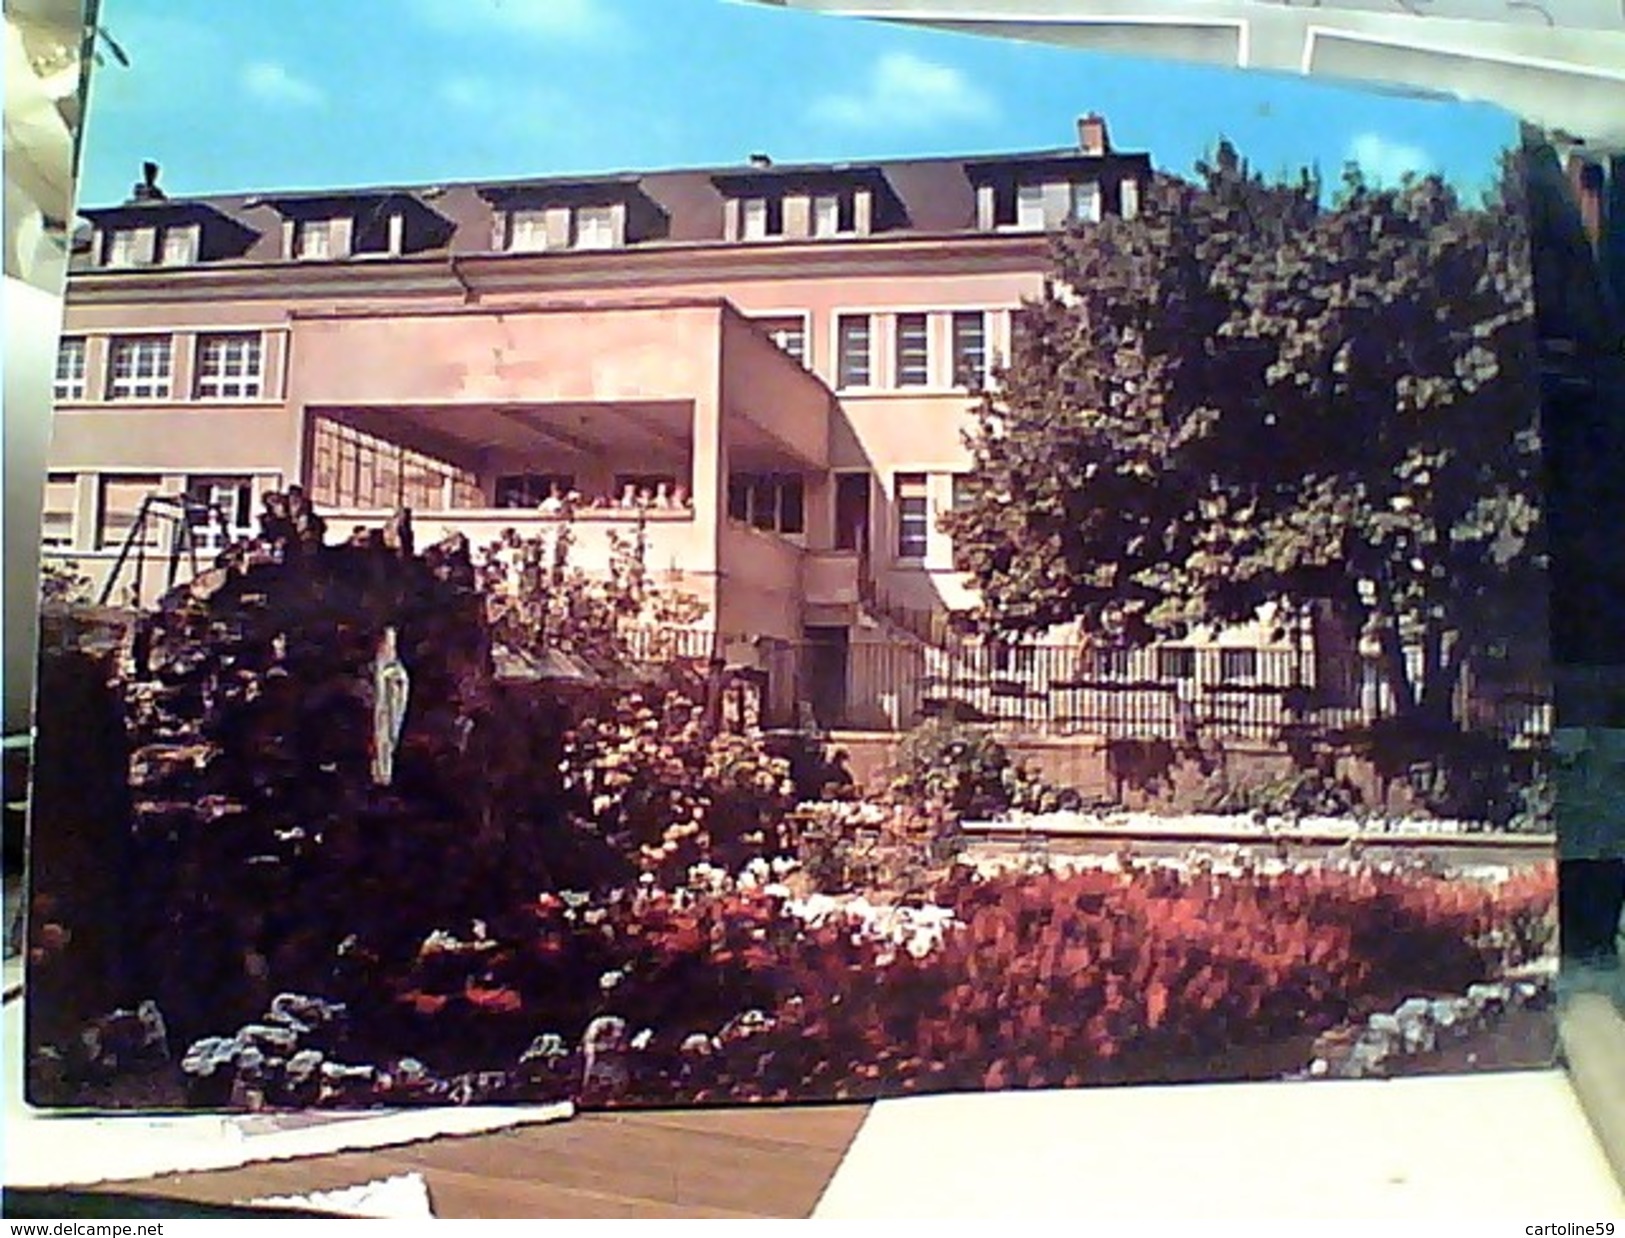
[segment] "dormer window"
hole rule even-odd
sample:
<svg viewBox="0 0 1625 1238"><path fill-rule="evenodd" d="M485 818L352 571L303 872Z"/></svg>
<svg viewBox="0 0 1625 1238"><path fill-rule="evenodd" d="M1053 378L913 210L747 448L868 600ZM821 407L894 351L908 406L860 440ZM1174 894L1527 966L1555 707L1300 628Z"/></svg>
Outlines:
<svg viewBox="0 0 1625 1238"><path fill-rule="evenodd" d="M1125 179L1119 183L1120 213L1123 219L1130 220L1134 219L1139 215L1140 197L1140 190L1139 181L1132 179Z"/></svg>
<svg viewBox="0 0 1625 1238"><path fill-rule="evenodd" d="M637 177L615 177L581 181L547 181L487 186L478 192L492 207L492 249L516 254L561 251L599 251L616 249L665 236L670 224L664 209L644 192Z"/></svg>
<svg viewBox="0 0 1625 1238"><path fill-rule="evenodd" d="M1083 223L1098 223L1102 217L1102 192L1099 180L1089 180L1074 183L1071 187L1072 197L1072 221Z"/></svg>
<svg viewBox="0 0 1625 1238"><path fill-rule="evenodd" d="M142 230L134 228L119 228L111 231L107 234L104 251L104 265L108 267L127 268L145 264L150 253L150 234L144 234Z"/></svg>
<svg viewBox="0 0 1625 1238"><path fill-rule="evenodd" d="M512 252L541 252L549 249L547 222L547 211L539 209L521 209L509 212L507 219L506 249Z"/></svg>
<svg viewBox="0 0 1625 1238"><path fill-rule="evenodd" d="M573 247L579 250L603 250L617 247L617 213L614 207L603 206L599 207L580 207L575 211L574 222Z"/></svg>
<svg viewBox="0 0 1625 1238"><path fill-rule="evenodd" d="M853 234L856 230L856 195L850 191L831 194L820 194L813 198L812 232L815 237L828 237Z"/></svg>
<svg viewBox="0 0 1625 1238"><path fill-rule="evenodd" d="M760 240L782 236L784 230L782 201L775 198L751 198L740 201L740 240Z"/></svg>
<svg viewBox="0 0 1625 1238"><path fill-rule="evenodd" d="M191 265L197 261L199 249L199 229L195 224L163 227L160 234L160 261L163 266L174 266Z"/></svg>
<svg viewBox="0 0 1625 1238"><path fill-rule="evenodd" d="M867 235L908 224L906 210L882 168L841 165L821 167L788 168L762 164L745 171L714 175L711 182L724 198L724 239L730 241L799 240Z"/></svg>
<svg viewBox="0 0 1625 1238"><path fill-rule="evenodd" d="M335 221L331 219L305 219L295 221L293 232L293 257L302 260L326 260L334 256L334 243Z"/></svg>

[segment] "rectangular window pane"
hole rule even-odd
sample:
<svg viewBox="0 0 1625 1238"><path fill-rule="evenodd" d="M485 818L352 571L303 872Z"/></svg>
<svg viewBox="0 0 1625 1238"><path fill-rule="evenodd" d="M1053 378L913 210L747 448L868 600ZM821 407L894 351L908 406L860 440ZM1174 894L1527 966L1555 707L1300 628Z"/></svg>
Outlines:
<svg viewBox="0 0 1625 1238"><path fill-rule="evenodd" d="M1019 185L1016 195L1016 227L1027 230L1043 230L1046 226L1045 203L1045 188L1042 184Z"/></svg>
<svg viewBox="0 0 1625 1238"><path fill-rule="evenodd" d="M305 259L325 259L330 257L332 252L332 236L333 220L304 220L297 223L295 229L295 257Z"/></svg>
<svg viewBox="0 0 1625 1238"><path fill-rule="evenodd" d="M162 234L162 253L161 260L164 265L187 265L196 261L196 248L197 232L192 226L165 228Z"/></svg>
<svg viewBox="0 0 1625 1238"><path fill-rule="evenodd" d="M1085 181L1076 184L1073 188L1073 206L1072 217L1076 222L1090 223L1099 222L1102 214L1102 200L1101 187L1098 181Z"/></svg>
<svg viewBox="0 0 1625 1238"><path fill-rule="evenodd" d="M1120 213L1123 218L1129 220L1136 218L1139 212L1140 197L1139 184L1136 180L1127 179L1120 182Z"/></svg>
<svg viewBox="0 0 1625 1238"><path fill-rule="evenodd" d="M325 417L316 420L312 454L315 462L309 477L311 499L319 505L374 511L391 511L402 505L420 511L446 510L448 486L453 504L475 508L486 506L476 475L453 464L395 444Z"/></svg>
<svg viewBox="0 0 1625 1238"><path fill-rule="evenodd" d="M741 204L741 237L747 240L764 239L768 234L768 204L766 199L744 199Z"/></svg>
<svg viewBox="0 0 1625 1238"><path fill-rule="evenodd" d="M135 229L118 229L108 235L105 252L105 265L112 267L130 267L138 265L141 261L140 248L140 233Z"/></svg>
<svg viewBox="0 0 1625 1238"><path fill-rule="evenodd" d="M929 529L929 516L925 474L898 474L896 480L896 498L898 517L898 558L924 558L927 552Z"/></svg>
<svg viewBox="0 0 1625 1238"><path fill-rule="evenodd" d="M872 375L871 342L871 321L869 315L842 315L838 321L838 366L837 385L841 387L866 387L871 385Z"/></svg>
<svg viewBox="0 0 1625 1238"><path fill-rule="evenodd" d="M246 476L192 476L186 481L187 515L190 534L199 550L217 553L239 539L250 535L253 531L251 512L251 479Z"/></svg>
<svg viewBox="0 0 1625 1238"><path fill-rule="evenodd" d="M987 384L987 346L986 315L981 311L955 312L953 319L954 376L956 385L979 390Z"/></svg>
<svg viewBox="0 0 1625 1238"><path fill-rule="evenodd" d="M542 252L548 248L548 236L545 210L516 210L510 213L507 243L507 248L514 252Z"/></svg>
<svg viewBox="0 0 1625 1238"><path fill-rule="evenodd" d="M806 344L805 320L799 316L757 318L753 320L759 329L768 335L774 344L799 363L806 365Z"/></svg>
<svg viewBox="0 0 1625 1238"><path fill-rule="evenodd" d="M752 484L751 499L751 523L757 528L765 530L776 530L778 523L778 512L777 507L778 489L777 480L771 475L757 477Z"/></svg>
<svg viewBox="0 0 1625 1238"><path fill-rule="evenodd" d="M108 474L100 477L96 544L99 549L120 549L136 524L144 502L150 496L160 492L162 481L159 475L124 475ZM143 524L137 544L149 548L159 547L159 525L167 523L158 518L149 518Z"/></svg>
<svg viewBox="0 0 1625 1238"><path fill-rule="evenodd" d="M614 224L614 212L612 207L582 207L575 211L575 248L585 250L609 249L615 247Z"/></svg>
<svg viewBox="0 0 1625 1238"><path fill-rule="evenodd" d="M805 506L803 477L792 473L781 480L779 498L779 530L786 534L802 534L805 530Z"/></svg>
<svg viewBox="0 0 1625 1238"><path fill-rule="evenodd" d="M86 397L86 340L82 337L64 337L60 341L53 387L54 396L58 400L80 400Z"/></svg>
<svg viewBox="0 0 1625 1238"><path fill-rule="evenodd" d="M731 519L741 522L749 522L752 490L752 480L750 476L737 474L730 477L728 497L728 515Z"/></svg>
<svg viewBox="0 0 1625 1238"><path fill-rule="evenodd" d="M73 543L74 522L77 494L77 475L70 473L52 473L47 475L42 508L41 545L45 547L70 547Z"/></svg>
<svg viewBox="0 0 1625 1238"><path fill-rule="evenodd" d="M839 195L824 195L815 198L813 204L813 234L819 237L835 236L842 232L842 204Z"/></svg>
<svg viewBox="0 0 1625 1238"><path fill-rule="evenodd" d="M257 333L205 334L197 340L195 394L198 399L251 399L261 397L263 390L262 361L263 357L261 336Z"/></svg>
<svg viewBox="0 0 1625 1238"><path fill-rule="evenodd" d="M904 314L897 317L897 386L926 386L930 382L928 317L924 314Z"/></svg>
<svg viewBox="0 0 1625 1238"><path fill-rule="evenodd" d="M114 337L109 348L108 395L109 399L166 399L170 398L171 339L167 336Z"/></svg>

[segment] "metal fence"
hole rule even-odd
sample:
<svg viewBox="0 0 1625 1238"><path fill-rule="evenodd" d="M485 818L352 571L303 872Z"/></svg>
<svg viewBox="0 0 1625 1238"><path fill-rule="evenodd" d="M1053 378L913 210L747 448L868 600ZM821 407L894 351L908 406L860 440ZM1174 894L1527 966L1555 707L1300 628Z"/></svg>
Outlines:
<svg viewBox="0 0 1625 1238"><path fill-rule="evenodd" d="M903 731L930 717L949 716L1037 735L1185 741L1209 739L1278 743L1294 733L1327 734L1360 728L1395 712L1394 698L1373 661L1321 658L1310 650L1249 647L1159 647L1115 650L1063 644L998 645L976 640L853 642L839 645L771 640L721 642L704 630L683 629L639 634L633 644L639 659L684 658L700 666L727 648L732 693L753 695L748 713L769 727L812 723L830 729ZM1469 728L1532 741L1550 734L1550 685L1519 679L1466 677L1454 702L1454 716Z"/></svg>

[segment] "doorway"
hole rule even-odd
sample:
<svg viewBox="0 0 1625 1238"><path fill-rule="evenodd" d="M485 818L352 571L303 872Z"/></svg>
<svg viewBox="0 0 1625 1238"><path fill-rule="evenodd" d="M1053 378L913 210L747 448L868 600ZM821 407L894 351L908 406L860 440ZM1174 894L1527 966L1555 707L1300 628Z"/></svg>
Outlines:
<svg viewBox="0 0 1625 1238"><path fill-rule="evenodd" d="M805 643L805 679L802 696L811 707L816 724L821 728L830 729L843 725L846 719L848 694L849 654L849 635L846 627L830 626L807 626L803 632Z"/></svg>
<svg viewBox="0 0 1625 1238"><path fill-rule="evenodd" d="M871 475L866 472L837 473L836 480L834 545L837 550L860 552L868 549L871 512Z"/></svg>

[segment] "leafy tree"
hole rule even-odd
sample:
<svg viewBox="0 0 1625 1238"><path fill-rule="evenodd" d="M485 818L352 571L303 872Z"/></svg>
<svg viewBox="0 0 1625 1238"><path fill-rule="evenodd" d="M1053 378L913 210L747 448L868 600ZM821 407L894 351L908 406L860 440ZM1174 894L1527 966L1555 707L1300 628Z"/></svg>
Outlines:
<svg viewBox="0 0 1625 1238"><path fill-rule="evenodd" d="M1044 295L1021 310L1010 362L981 404L968 440L975 464L969 503L943 519L982 593L980 622L998 633L1036 632L1075 621L1087 635L1135 644L1274 614L1284 618L1324 606L1376 638L1400 714L1413 720L1448 722L1454 689L1470 659L1493 645L1543 630L1538 411L1530 276L1512 162L1498 191L1472 208L1436 177L1379 189L1350 166L1330 206L1313 178L1267 183L1224 144L1194 182L1159 176L1135 220L1110 219L1056 238L1054 275Z"/></svg>

